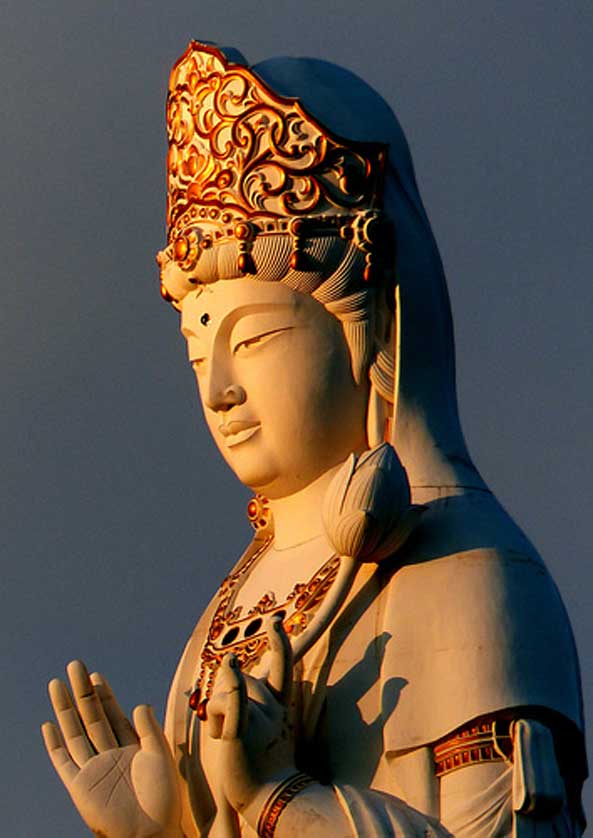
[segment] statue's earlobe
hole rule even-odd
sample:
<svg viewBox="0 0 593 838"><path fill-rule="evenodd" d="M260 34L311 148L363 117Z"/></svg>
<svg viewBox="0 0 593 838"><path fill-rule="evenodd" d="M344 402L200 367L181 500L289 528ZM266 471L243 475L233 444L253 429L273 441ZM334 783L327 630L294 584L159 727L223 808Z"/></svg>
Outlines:
<svg viewBox="0 0 593 838"><path fill-rule="evenodd" d="M389 428L389 419L388 402L382 397L371 379L371 383L369 394L366 429L367 429L367 439L369 450L386 441L386 433Z"/></svg>

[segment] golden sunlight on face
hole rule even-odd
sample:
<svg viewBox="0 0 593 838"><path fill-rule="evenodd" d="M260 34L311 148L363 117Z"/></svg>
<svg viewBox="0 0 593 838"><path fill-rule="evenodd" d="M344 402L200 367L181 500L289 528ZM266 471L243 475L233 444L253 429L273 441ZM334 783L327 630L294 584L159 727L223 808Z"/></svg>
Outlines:
<svg viewBox="0 0 593 838"><path fill-rule="evenodd" d="M357 386L352 378L349 354L340 323L314 299L280 284L242 278L206 285L186 296L182 303L181 330L187 341L190 362L195 372L207 423L220 451L241 482L271 498L287 496L303 488L352 452L365 449L366 386Z"/></svg>

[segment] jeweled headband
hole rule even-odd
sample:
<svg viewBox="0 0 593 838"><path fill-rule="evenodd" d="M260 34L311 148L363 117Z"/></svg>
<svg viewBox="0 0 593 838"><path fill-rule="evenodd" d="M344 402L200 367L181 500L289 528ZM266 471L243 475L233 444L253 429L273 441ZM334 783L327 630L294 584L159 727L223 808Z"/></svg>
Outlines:
<svg viewBox="0 0 593 838"><path fill-rule="evenodd" d="M230 62L216 47L192 41L171 72L167 105L169 151L167 163L168 193L167 211L168 245L157 257L161 270L161 291L165 299L175 302L189 282L213 281L212 260L204 258L208 250L233 243L233 275L255 274L258 270L254 256L254 244L257 238L278 237L290 240L290 269L307 271L307 241L337 237L350 241L365 254L365 280L370 280L386 227L380 211L387 146L377 143L359 143L338 138L307 113L298 100L276 95L250 68Z"/></svg>

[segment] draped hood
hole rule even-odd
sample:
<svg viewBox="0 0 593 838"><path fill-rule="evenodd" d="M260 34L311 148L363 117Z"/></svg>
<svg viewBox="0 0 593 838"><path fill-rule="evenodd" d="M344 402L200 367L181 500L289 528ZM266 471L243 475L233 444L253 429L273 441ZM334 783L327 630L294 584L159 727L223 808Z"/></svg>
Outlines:
<svg viewBox="0 0 593 838"><path fill-rule="evenodd" d="M483 483L468 454L458 416L455 380L454 340L450 305L441 258L418 189L409 147L401 127L391 108L377 92L350 71L322 60L307 58L275 58L255 65L251 68L275 91L281 95L299 98L304 107L334 133L350 140L387 143L389 150L383 206L394 224L396 268L400 294L400 364L393 443L406 469L413 488L449 485L483 487Z"/></svg>

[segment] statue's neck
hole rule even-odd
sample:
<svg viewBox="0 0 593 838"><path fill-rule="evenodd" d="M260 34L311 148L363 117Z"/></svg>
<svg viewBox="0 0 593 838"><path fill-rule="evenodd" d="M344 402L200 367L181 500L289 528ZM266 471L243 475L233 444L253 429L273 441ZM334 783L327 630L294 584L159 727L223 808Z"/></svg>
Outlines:
<svg viewBox="0 0 593 838"><path fill-rule="evenodd" d="M331 480L342 465L341 463L326 472L299 492L289 496L270 500L270 508L273 516L274 526L274 545L276 549L281 550L304 543L322 534L324 530L322 521L321 512L324 497Z"/></svg>

